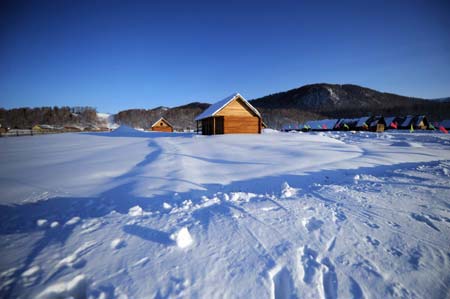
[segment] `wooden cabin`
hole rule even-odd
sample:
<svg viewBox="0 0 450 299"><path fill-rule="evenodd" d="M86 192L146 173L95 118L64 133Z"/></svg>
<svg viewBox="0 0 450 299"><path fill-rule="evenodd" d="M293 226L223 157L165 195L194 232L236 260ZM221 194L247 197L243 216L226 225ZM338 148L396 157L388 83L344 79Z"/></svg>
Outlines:
<svg viewBox="0 0 450 299"><path fill-rule="evenodd" d="M444 120L442 121L438 124L436 126L436 130L438 127L442 127L448 130L450 130L450 120Z"/></svg>
<svg viewBox="0 0 450 299"><path fill-rule="evenodd" d="M355 130L356 128L356 126L359 120L359 118L347 118L345 119L339 119L339 120L335 126L334 130L343 131Z"/></svg>
<svg viewBox="0 0 450 299"><path fill-rule="evenodd" d="M212 105L199 115L195 119L197 123L197 133L199 130L199 125L201 125L201 131L203 135L230 134L246 133L251 134L259 134L262 130L262 119L260 113L242 96L238 93L236 93Z"/></svg>
<svg viewBox="0 0 450 299"><path fill-rule="evenodd" d="M413 123L414 129L419 129L424 130L428 129L429 125L428 121L425 115L418 115L420 116L416 116L413 120Z"/></svg>
<svg viewBox="0 0 450 299"><path fill-rule="evenodd" d="M413 124L413 120L414 116L410 115L407 115L402 121L399 127L399 129L407 129L409 130Z"/></svg>
<svg viewBox="0 0 450 299"><path fill-rule="evenodd" d="M369 126L369 130L375 132L384 132L385 129L387 124L383 116L377 116L373 118L372 119Z"/></svg>
<svg viewBox="0 0 450 299"><path fill-rule="evenodd" d="M308 128L313 131L329 131L334 129L339 120L337 119L325 119L321 120L315 120L307 121L305 125Z"/></svg>
<svg viewBox="0 0 450 299"><path fill-rule="evenodd" d="M402 117L392 116L388 116L390 117L385 117L385 121L386 125L385 130L392 129L399 129L401 124L402 124L404 120Z"/></svg>
<svg viewBox="0 0 450 299"><path fill-rule="evenodd" d="M174 130L172 125L163 117L162 117L156 121L151 127L150 129L151 131L166 132L173 132Z"/></svg>
<svg viewBox="0 0 450 299"><path fill-rule="evenodd" d="M356 125L356 130L365 131L369 130L369 125L373 117L371 116L366 116L358 119L358 121Z"/></svg>

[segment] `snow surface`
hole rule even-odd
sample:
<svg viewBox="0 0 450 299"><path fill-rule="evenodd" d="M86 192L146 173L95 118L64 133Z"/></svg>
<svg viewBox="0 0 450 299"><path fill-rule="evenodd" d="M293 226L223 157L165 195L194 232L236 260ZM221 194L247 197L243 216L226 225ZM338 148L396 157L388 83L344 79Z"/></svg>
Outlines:
<svg viewBox="0 0 450 299"><path fill-rule="evenodd" d="M450 136L438 133L401 132L373 133L329 132L294 134L266 130L260 135L200 136L178 133L139 132L125 127L109 133L73 133L0 139L0 255L0 298L448 298L450 279Z"/></svg>

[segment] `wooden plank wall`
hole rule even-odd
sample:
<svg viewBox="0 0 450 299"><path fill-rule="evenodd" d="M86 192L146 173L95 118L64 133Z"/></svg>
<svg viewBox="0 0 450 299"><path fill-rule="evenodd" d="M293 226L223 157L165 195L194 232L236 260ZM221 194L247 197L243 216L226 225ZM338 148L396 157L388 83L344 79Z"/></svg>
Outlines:
<svg viewBox="0 0 450 299"><path fill-rule="evenodd" d="M167 126L154 126L153 128L152 126L152 131L165 132L173 132L173 129L171 127Z"/></svg>
<svg viewBox="0 0 450 299"><path fill-rule="evenodd" d="M236 99L230 103L215 115L218 116L238 116L247 117L256 116L254 112L246 105L240 99Z"/></svg>
<svg viewBox="0 0 450 299"><path fill-rule="evenodd" d="M238 116L224 116L224 134L245 133L260 133L261 128L260 127L260 122L257 116L244 117Z"/></svg>

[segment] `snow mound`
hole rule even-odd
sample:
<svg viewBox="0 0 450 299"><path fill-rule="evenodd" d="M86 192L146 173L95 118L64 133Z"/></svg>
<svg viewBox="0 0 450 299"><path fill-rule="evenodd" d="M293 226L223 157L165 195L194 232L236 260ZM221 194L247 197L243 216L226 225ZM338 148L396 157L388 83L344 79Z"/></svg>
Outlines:
<svg viewBox="0 0 450 299"><path fill-rule="evenodd" d="M281 198L289 198L296 195L297 191L295 188L290 187L288 183L286 182L285 181L282 185L281 196Z"/></svg>
<svg viewBox="0 0 450 299"><path fill-rule="evenodd" d="M119 238L114 239L111 243L111 248L114 249L119 249L126 246L126 242L123 240Z"/></svg>
<svg viewBox="0 0 450 299"><path fill-rule="evenodd" d="M138 205L136 205L129 209L128 215L135 217L139 216L143 216L144 214L144 212L142 208Z"/></svg>
<svg viewBox="0 0 450 299"><path fill-rule="evenodd" d="M187 227L184 227L175 234L170 237L175 240L179 248L184 249L192 245L193 244L193 240L191 236Z"/></svg>
<svg viewBox="0 0 450 299"><path fill-rule="evenodd" d="M37 298L40 299L53 299L66 298L81 299L87 297L86 290L87 292L87 281L85 276L81 274L75 277L71 280L67 282L63 282L55 284L49 287L39 294Z"/></svg>
<svg viewBox="0 0 450 299"><path fill-rule="evenodd" d="M37 224L39 227L43 227L47 225L48 223L49 222L45 219L39 219L37 220Z"/></svg>
<svg viewBox="0 0 450 299"><path fill-rule="evenodd" d="M150 137L149 133L144 131L137 130L128 126L122 125L110 133L106 133L109 135L107 136L118 137Z"/></svg>
<svg viewBox="0 0 450 299"><path fill-rule="evenodd" d="M70 220L66 222L66 225L73 225L77 223L81 220L80 217L76 216L70 219Z"/></svg>

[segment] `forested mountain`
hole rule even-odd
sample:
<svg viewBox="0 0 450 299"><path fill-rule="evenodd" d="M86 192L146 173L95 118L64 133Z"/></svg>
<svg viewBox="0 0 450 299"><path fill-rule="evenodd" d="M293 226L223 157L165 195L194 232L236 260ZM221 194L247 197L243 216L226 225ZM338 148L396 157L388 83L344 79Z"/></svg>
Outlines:
<svg viewBox="0 0 450 299"><path fill-rule="evenodd" d="M449 98L431 100L401 96L396 94L380 92L372 89L350 84L342 85L322 83L309 85L251 100L250 103L262 113L263 120L269 127L278 129L287 124L303 123L308 120L328 118L345 118L369 115L400 116L423 114L433 121L439 121L445 119L450 119L450 102ZM0 109L0 124L12 128L29 128L35 124L64 125L100 125L101 121L97 118L95 109L88 107L77 107L73 108L65 107L44 107L42 108L21 108L8 110ZM118 124L123 124L138 128L147 129L163 115L177 130L196 129L194 118L211 105L206 103L195 102L185 105L172 108L162 106L151 109L132 109L121 111L114 116L114 121Z"/></svg>
<svg viewBox="0 0 450 299"><path fill-rule="evenodd" d="M367 115L383 115L387 116L392 115L405 116L411 114L424 114L433 120L438 120L450 118L450 102L443 100L429 100L402 96L394 94L381 92L371 89L355 85L342 85L322 83L320 84L306 85L295 89L266 96L249 101L263 114L263 118L269 127L280 128L283 124L292 123L301 123L306 120L326 118L334 118L355 117Z"/></svg>
<svg viewBox="0 0 450 299"><path fill-rule="evenodd" d="M209 106L211 104L195 102L189 104L173 108L161 107L146 110L144 109L131 109L122 111L115 115L115 122L119 124L123 124L134 127L139 128L147 129L161 117L165 118L174 126L175 130L194 129L196 128L194 118Z"/></svg>

